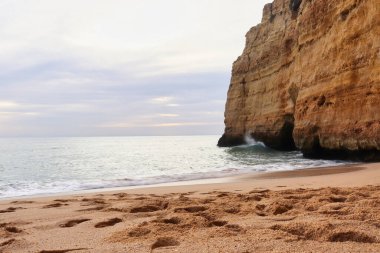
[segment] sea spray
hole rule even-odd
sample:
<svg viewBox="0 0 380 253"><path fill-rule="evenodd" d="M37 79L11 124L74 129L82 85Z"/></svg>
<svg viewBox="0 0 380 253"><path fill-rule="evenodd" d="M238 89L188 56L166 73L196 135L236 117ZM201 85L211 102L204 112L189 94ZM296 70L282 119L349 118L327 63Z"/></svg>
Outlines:
<svg viewBox="0 0 380 253"><path fill-rule="evenodd" d="M261 145L259 146L266 147L264 143L262 142L257 141L254 139L250 133L246 133L244 137L244 139L247 145L252 146Z"/></svg>

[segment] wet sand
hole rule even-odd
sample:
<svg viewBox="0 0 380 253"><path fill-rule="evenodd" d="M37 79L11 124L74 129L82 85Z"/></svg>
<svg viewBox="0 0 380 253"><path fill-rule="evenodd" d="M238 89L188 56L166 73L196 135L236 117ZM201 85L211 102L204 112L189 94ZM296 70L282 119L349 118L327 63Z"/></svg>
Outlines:
<svg viewBox="0 0 380 253"><path fill-rule="evenodd" d="M335 168L324 168L285 172L266 173L241 176L227 180L229 182L151 187L59 196L6 200L0 202L0 252L125 252L319 252L380 252L380 164L362 164Z"/></svg>

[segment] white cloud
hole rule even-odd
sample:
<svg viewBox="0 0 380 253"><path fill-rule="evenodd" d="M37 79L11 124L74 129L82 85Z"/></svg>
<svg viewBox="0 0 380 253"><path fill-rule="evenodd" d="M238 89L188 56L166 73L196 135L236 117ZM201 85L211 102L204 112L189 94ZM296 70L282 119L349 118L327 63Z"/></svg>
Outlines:
<svg viewBox="0 0 380 253"><path fill-rule="evenodd" d="M97 126L97 127L102 128L145 128L166 127L174 127L193 126L204 126L215 125L219 125L222 123L218 122L178 122L158 123L137 123L123 122L119 122L121 123L116 123L102 124Z"/></svg>
<svg viewBox="0 0 380 253"><path fill-rule="evenodd" d="M6 109L12 109L16 108L20 106L18 103L11 101L0 101L0 111Z"/></svg>
<svg viewBox="0 0 380 253"><path fill-rule="evenodd" d="M174 98L172 97L167 96L164 96L160 97L156 97L151 99L150 102L154 104L166 104L174 100Z"/></svg>
<svg viewBox="0 0 380 253"><path fill-rule="evenodd" d="M181 104L172 103L168 103L170 104L166 104L166 106L171 107L179 107L180 105Z"/></svg>
<svg viewBox="0 0 380 253"><path fill-rule="evenodd" d="M158 114L158 116L162 117L166 117L170 118L175 117L179 117L179 115L177 114Z"/></svg>
<svg viewBox="0 0 380 253"><path fill-rule="evenodd" d="M53 58L75 58L83 67L116 69L123 70L126 65L133 64L137 76L146 76L167 73L187 73L197 71L209 71L229 68L232 62L242 50L244 45L244 34L250 27L261 19L262 7L267 0L254 1L248 0L241 0L237 3L231 0L196 0L192 1L164 0L146 0L136 1L114 0L110 1L96 0L44 0L28 1L14 0L3 3L1 11L0 26L0 54L4 64L16 56L29 55L33 57L18 57L17 65L24 67Z"/></svg>
<svg viewBox="0 0 380 253"><path fill-rule="evenodd" d="M220 122L177 122L173 123L167 123L153 124L152 127L172 127L189 126L203 126L216 125L220 125Z"/></svg>
<svg viewBox="0 0 380 253"><path fill-rule="evenodd" d="M269 0L191 0L112 0L108 1L100 0L0 0L0 113L1 126L0 135L15 134L29 135L62 134L70 135L115 133L120 134L145 134L140 128L156 128L149 133L159 132L163 127L169 127L170 133L177 133L175 127L191 131L198 127L199 131L207 129L211 132L223 125L222 114L204 112L223 110L231 65L244 48L244 35L250 27L260 21L263 5ZM114 131L110 128L125 129L137 129L133 132Z"/></svg>

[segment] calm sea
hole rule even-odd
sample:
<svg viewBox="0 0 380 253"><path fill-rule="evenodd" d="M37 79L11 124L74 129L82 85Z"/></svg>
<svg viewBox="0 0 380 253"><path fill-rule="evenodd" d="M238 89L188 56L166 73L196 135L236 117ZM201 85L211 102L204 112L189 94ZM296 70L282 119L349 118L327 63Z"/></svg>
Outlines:
<svg viewBox="0 0 380 253"><path fill-rule="evenodd" d="M272 150L251 140L249 145L230 148L220 148L216 146L219 136L177 136L173 137L102 137L80 138L28 138L0 139L0 198L69 192L82 190L147 185L169 182L174 182L198 179L224 177L244 173L258 171L269 171L292 170L302 168L342 164L344 162L304 159L300 152L281 152Z"/></svg>

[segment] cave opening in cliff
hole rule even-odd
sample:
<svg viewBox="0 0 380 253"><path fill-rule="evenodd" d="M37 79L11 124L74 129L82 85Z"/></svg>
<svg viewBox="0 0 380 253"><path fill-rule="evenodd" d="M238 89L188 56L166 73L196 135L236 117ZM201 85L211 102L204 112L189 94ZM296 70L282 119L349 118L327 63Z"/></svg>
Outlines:
<svg viewBox="0 0 380 253"><path fill-rule="evenodd" d="M290 3L290 9L295 12L298 11L299 8L302 2L302 0L291 0Z"/></svg>
<svg viewBox="0 0 380 253"><path fill-rule="evenodd" d="M293 136L294 124L294 115L286 115L284 124L280 132L280 144L278 148L280 150L288 151L295 150L296 150L296 147Z"/></svg>

